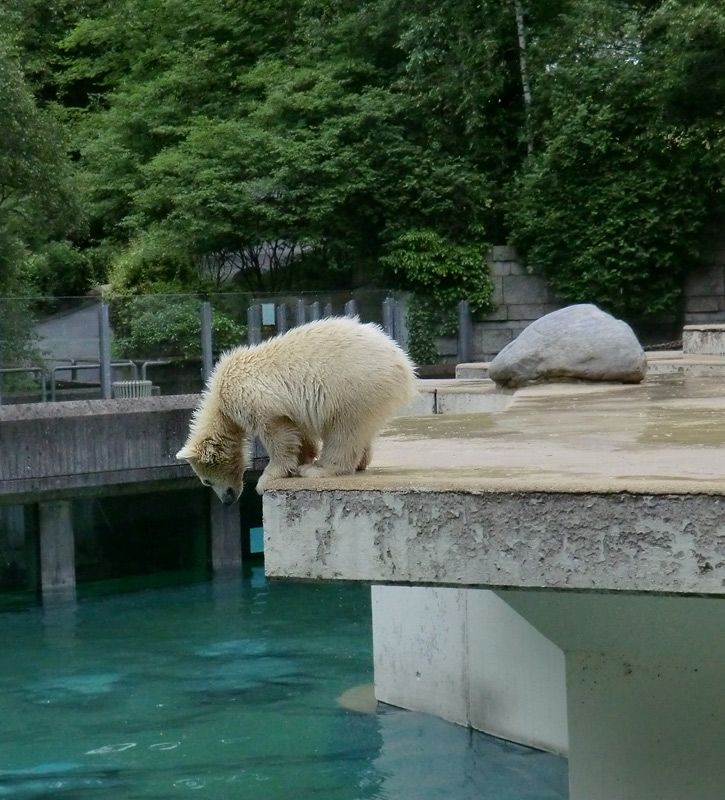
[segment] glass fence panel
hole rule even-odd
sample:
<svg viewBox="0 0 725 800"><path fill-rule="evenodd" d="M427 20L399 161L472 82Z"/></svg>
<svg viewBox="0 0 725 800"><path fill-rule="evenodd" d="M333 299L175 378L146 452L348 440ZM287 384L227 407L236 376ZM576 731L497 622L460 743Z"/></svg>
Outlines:
<svg viewBox="0 0 725 800"><path fill-rule="evenodd" d="M106 298L0 298L0 400L3 404L99 398L103 396L102 379L103 352L101 330L101 307L108 305L112 397L197 393L203 388L202 355L202 303L210 303L212 356L215 360L222 351L238 345L253 344L303 323L333 315L357 315L363 322L378 322L405 346L404 316L405 296L378 290L360 290L351 292L308 292L265 294L237 293L129 296Z"/></svg>
<svg viewBox="0 0 725 800"><path fill-rule="evenodd" d="M50 390L53 382L74 381L78 396L96 396L95 388L98 384L99 354L98 310L101 300L92 298L53 298L27 297L23 298L0 298L0 397L3 403L34 402L50 399Z"/></svg>

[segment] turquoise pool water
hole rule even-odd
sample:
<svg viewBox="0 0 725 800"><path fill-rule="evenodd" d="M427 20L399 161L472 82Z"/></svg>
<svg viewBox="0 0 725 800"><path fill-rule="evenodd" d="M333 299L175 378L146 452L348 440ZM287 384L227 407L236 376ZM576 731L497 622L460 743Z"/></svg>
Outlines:
<svg viewBox="0 0 725 800"><path fill-rule="evenodd" d="M105 799L178 798L281 800L435 800L564 800L566 796L566 760L502 742L427 716L386 707L369 712L369 690L356 688L372 682L372 664L369 589L353 586L267 583L261 567L248 570L244 578L107 595L82 595L78 602L0 613L0 797L26 800L44 798Z"/></svg>

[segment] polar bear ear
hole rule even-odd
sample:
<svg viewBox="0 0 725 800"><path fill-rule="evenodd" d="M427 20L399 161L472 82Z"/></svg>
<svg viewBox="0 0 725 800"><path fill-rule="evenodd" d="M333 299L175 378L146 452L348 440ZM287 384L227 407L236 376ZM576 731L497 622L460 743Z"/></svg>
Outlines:
<svg viewBox="0 0 725 800"><path fill-rule="evenodd" d="M180 460L185 460L210 465L219 461L218 447L212 438L207 438L196 442L191 445L186 445L176 454L176 458Z"/></svg>
<svg viewBox="0 0 725 800"><path fill-rule="evenodd" d="M211 465L219 461L219 457L217 445L213 439L208 438L197 442L195 456L196 460L200 463Z"/></svg>
<svg viewBox="0 0 725 800"><path fill-rule="evenodd" d="M191 460L196 457L193 449L185 445L182 449L178 451L175 457L179 460Z"/></svg>

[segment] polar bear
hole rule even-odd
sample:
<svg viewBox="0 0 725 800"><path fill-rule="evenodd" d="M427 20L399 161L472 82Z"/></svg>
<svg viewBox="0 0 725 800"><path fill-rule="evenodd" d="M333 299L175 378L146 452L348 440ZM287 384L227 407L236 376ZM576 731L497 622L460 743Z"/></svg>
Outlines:
<svg viewBox="0 0 725 800"><path fill-rule="evenodd" d="M204 485L212 487L222 502L231 505L239 496L243 487L243 476L248 460L247 444L252 436L259 436L271 460L256 485L260 495L272 479L294 476L315 477L351 474L365 469L370 461L372 440L398 409L411 403L417 394L414 367L405 352L375 324L361 324L356 318L336 317L308 323L254 346L236 348L223 354L211 375L200 404L192 418L188 440L176 458L188 461Z"/></svg>

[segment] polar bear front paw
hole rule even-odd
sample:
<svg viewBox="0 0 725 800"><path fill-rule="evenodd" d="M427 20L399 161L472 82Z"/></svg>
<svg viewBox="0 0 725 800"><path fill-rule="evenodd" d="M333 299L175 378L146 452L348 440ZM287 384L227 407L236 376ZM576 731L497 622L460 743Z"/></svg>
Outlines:
<svg viewBox="0 0 725 800"><path fill-rule="evenodd" d="M318 465L313 465L309 464L300 466L300 475L305 478L333 477L341 474L340 470L333 467L326 467Z"/></svg>
<svg viewBox="0 0 725 800"><path fill-rule="evenodd" d="M268 466L259 478L257 482L256 489L257 493L261 495L268 487L270 481L293 476L297 474L297 470L288 470L280 466Z"/></svg>

